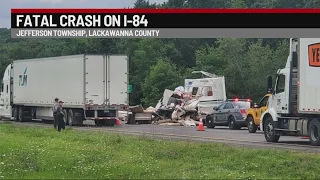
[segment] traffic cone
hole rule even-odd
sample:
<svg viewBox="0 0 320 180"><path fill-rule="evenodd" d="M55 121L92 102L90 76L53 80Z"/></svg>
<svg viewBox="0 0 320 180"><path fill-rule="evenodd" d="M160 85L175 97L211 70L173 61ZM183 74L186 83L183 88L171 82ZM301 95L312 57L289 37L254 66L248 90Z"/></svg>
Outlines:
<svg viewBox="0 0 320 180"><path fill-rule="evenodd" d="M202 119L202 115L200 118L198 127L197 131L205 131Z"/></svg>
<svg viewBox="0 0 320 180"><path fill-rule="evenodd" d="M119 119L116 119L116 125L120 125L121 123Z"/></svg>

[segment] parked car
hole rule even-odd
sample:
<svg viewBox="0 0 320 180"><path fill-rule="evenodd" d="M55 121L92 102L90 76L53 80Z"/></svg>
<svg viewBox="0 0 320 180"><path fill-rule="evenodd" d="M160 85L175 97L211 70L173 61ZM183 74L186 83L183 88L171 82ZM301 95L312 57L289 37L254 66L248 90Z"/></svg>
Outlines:
<svg viewBox="0 0 320 180"><path fill-rule="evenodd" d="M246 116L247 110L251 107L251 103L252 103L250 99L239 99L235 99L229 100L216 107L213 108L213 112L207 115L206 118L206 123L207 128L213 128L216 126L229 126L229 129L240 129L247 126L246 121Z"/></svg>

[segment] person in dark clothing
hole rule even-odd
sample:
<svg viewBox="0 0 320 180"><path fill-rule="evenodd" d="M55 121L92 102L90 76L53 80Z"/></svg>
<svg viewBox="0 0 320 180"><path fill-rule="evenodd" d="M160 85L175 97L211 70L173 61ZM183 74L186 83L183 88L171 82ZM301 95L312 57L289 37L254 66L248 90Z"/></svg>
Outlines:
<svg viewBox="0 0 320 180"><path fill-rule="evenodd" d="M57 112L57 108L59 105L59 99L57 98L54 99L55 102L52 108L54 121L54 126L55 130L57 127L57 115L56 117Z"/></svg>
<svg viewBox="0 0 320 180"><path fill-rule="evenodd" d="M62 107L64 102L63 101L59 101L59 105L57 107L57 115L56 113L57 119L57 129L60 133L61 131L61 129L65 129L65 124L64 119L65 113L64 115L63 107Z"/></svg>

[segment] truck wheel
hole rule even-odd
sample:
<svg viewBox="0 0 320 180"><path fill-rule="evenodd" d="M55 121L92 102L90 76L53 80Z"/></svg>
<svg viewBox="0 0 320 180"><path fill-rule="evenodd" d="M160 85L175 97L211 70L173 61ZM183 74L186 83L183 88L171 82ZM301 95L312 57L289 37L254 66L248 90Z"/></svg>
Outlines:
<svg viewBox="0 0 320 180"><path fill-rule="evenodd" d="M106 125L107 127L111 127L115 125L116 124L111 123L107 123Z"/></svg>
<svg viewBox="0 0 320 180"><path fill-rule="evenodd" d="M36 115L36 108L32 107L34 108L31 108L31 113L32 119L36 119L37 118Z"/></svg>
<svg viewBox="0 0 320 180"><path fill-rule="evenodd" d="M24 114L23 107L20 107L19 109L18 118L19 122L23 122L24 120Z"/></svg>
<svg viewBox="0 0 320 180"><path fill-rule="evenodd" d="M211 115L207 115L206 118L206 123L205 123L208 129L209 128L214 128L215 126L214 122L213 121L213 117Z"/></svg>
<svg viewBox="0 0 320 180"><path fill-rule="evenodd" d="M83 125L84 121L84 114L83 110L79 109L77 109L73 111L73 116L74 122L77 123L75 124L79 126Z"/></svg>
<svg viewBox="0 0 320 180"><path fill-rule="evenodd" d="M68 113L68 118L67 116L69 126L74 126L75 125L74 116L73 110L70 109Z"/></svg>
<svg viewBox="0 0 320 180"><path fill-rule="evenodd" d="M106 126L107 124L107 120L95 120L95 122L96 126L101 127L102 126Z"/></svg>
<svg viewBox="0 0 320 180"><path fill-rule="evenodd" d="M267 142L278 142L278 141L280 137L280 135L277 135L274 129L274 123L272 117L269 116L264 123L264 126L263 126L265 138Z"/></svg>
<svg viewBox="0 0 320 180"><path fill-rule="evenodd" d="M69 125L68 122L68 114L66 109L64 109L63 112L65 116L63 116L63 120L65 124L65 125Z"/></svg>
<svg viewBox="0 0 320 180"><path fill-rule="evenodd" d="M100 122L99 120L100 126L107 126L107 120L105 119L104 120L100 120Z"/></svg>
<svg viewBox="0 0 320 180"><path fill-rule="evenodd" d="M310 122L308 130L309 138L311 145L315 146L319 146L320 144L320 124L319 120L315 119L314 119Z"/></svg>
<svg viewBox="0 0 320 180"><path fill-rule="evenodd" d="M256 124L255 124L252 116L249 116L247 119L247 125L249 133L255 133L257 131L257 127Z"/></svg>
<svg viewBox="0 0 320 180"><path fill-rule="evenodd" d="M237 129L241 129L241 126L237 125L234 117L232 116L230 116L228 120L229 129L233 130Z"/></svg>
<svg viewBox="0 0 320 180"><path fill-rule="evenodd" d="M19 109L20 108L16 107L14 109L13 115L15 123L16 121L17 123L19 119L18 115L19 117Z"/></svg>

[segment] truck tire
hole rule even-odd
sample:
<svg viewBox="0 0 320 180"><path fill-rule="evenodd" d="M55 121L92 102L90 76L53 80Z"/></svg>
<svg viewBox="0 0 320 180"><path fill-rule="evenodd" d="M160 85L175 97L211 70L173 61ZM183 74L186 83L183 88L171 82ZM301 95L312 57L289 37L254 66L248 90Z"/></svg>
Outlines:
<svg viewBox="0 0 320 180"><path fill-rule="evenodd" d="M311 120L311 121L309 125L308 132L309 138L311 145L315 146L319 146L320 144L320 124L319 120L315 119Z"/></svg>
<svg viewBox="0 0 320 180"><path fill-rule="evenodd" d="M258 127L257 126L254 122L254 120L252 116L248 116L247 119L247 125L249 133L256 133Z"/></svg>
<svg viewBox="0 0 320 180"><path fill-rule="evenodd" d="M68 112L67 121L68 119L68 124L69 126L73 126L76 125L74 118L74 113L72 109L71 108Z"/></svg>
<svg viewBox="0 0 320 180"><path fill-rule="evenodd" d="M103 119L104 120L95 120L95 125L99 127L106 126L107 124L107 120Z"/></svg>
<svg viewBox="0 0 320 180"><path fill-rule="evenodd" d="M207 115L206 118L206 122L205 123L208 129L209 128L214 128L215 126L215 124L214 124L212 115Z"/></svg>
<svg viewBox="0 0 320 180"><path fill-rule="evenodd" d="M23 122L24 120L24 111L23 107L20 107L19 110L18 114L18 118L19 122Z"/></svg>
<svg viewBox="0 0 320 180"><path fill-rule="evenodd" d="M106 123L107 128L108 127L111 127L115 125L114 123ZM150 123L145 123L148 124ZM148 121L147 120L147 122L148 122Z"/></svg>
<svg viewBox="0 0 320 180"><path fill-rule="evenodd" d="M83 111L76 109L69 109L67 118L67 122L69 126L74 126L83 125Z"/></svg>
<svg viewBox="0 0 320 180"><path fill-rule="evenodd" d="M273 120L271 116L267 117L267 118L264 123L264 126L263 126L265 138L267 142L278 142L278 141L280 137L280 135L277 135L274 129L274 124Z"/></svg>
<svg viewBox="0 0 320 180"><path fill-rule="evenodd" d="M242 129L240 128L242 127L237 124L236 123L235 118L232 116L231 115L228 119L228 121L229 129L234 130L235 130Z"/></svg>
<svg viewBox="0 0 320 180"><path fill-rule="evenodd" d="M100 121L98 120L94 120L95 124L95 125L99 127L100 125Z"/></svg>
<svg viewBox="0 0 320 180"><path fill-rule="evenodd" d="M19 109L20 108L16 107L14 109L13 115L15 123L16 122L18 122L18 114L19 116L18 112L19 114Z"/></svg>
<svg viewBox="0 0 320 180"><path fill-rule="evenodd" d="M64 109L63 112L65 116L63 118L65 125L69 125L68 120L68 113L66 109Z"/></svg>
<svg viewBox="0 0 320 180"><path fill-rule="evenodd" d="M37 118L36 115L36 108L34 107L32 108L31 109L31 113L32 119L36 119Z"/></svg>

